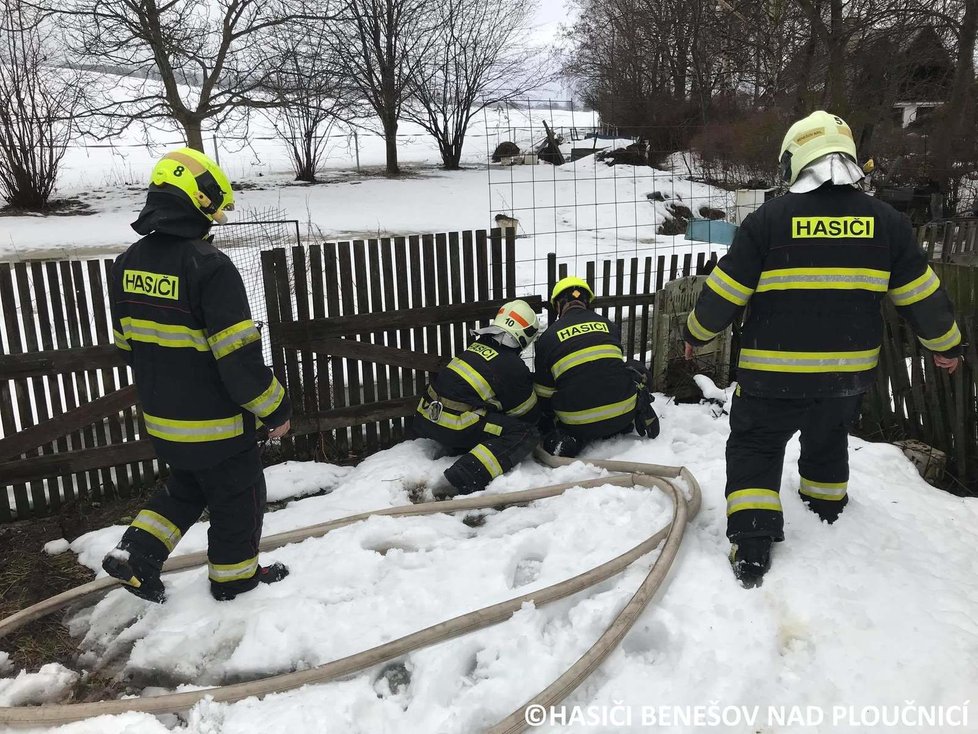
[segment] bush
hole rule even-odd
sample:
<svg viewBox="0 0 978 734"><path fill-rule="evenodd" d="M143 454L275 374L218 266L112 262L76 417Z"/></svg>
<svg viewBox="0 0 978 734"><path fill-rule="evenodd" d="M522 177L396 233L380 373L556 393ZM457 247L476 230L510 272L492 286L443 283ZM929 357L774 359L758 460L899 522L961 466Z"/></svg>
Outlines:
<svg viewBox="0 0 978 734"><path fill-rule="evenodd" d="M692 138L690 146L699 158L702 176L708 182L729 188L746 187L749 183L756 187L758 183L775 182L777 178L779 146L790 121L777 110L764 110L746 113L734 119L707 124Z"/></svg>

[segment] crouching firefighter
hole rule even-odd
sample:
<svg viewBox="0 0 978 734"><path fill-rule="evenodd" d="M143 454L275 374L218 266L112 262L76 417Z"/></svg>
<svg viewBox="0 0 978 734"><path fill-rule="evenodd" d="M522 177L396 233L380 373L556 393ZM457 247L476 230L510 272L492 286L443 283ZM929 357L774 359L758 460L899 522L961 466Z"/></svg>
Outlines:
<svg viewBox="0 0 978 734"><path fill-rule="evenodd" d="M790 192L766 203L744 219L729 250L709 276L685 327L686 354L715 337L746 307L726 454L726 514L732 572L745 588L758 586L770 566L772 543L784 540L784 521L780 491L786 443L800 430L799 493L802 501L825 523L835 523L847 504L849 471L848 430L858 418L862 396L874 385L883 331L881 304L886 295L909 322L923 346L933 353L936 366L954 372L963 346L950 301L916 240L909 221L887 204L859 190L862 174L851 130L841 118L819 110L791 126L783 140L780 157L781 175Z"/></svg>
<svg viewBox="0 0 978 734"><path fill-rule="evenodd" d="M283 564L258 565L258 550L267 493L256 435L261 425L277 438L289 431L290 404L282 386L263 362L260 334L253 322L242 277L227 256L206 240L213 222L223 223L235 200L228 179L215 163L196 150L185 148L167 153L154 167L145 206L132 227L143 237L116 260L112 268L110 298L115 344L132 368L148 435L160 460L169 466L167 485L134 519L116 548L103 559L103 568L136 596L159 603L166 599L160 575L162 565L189 528L209 509L208 551L210 592L221 601L285 577L289 571Z"/></svg>
<svg viewBox="0 0 978 734"><path fill-rule="evenodd" d="M589 441L608 438L635 430L639 435L654 438L659 434L659 420L651 404L653 399L648 386L648 373L645 367L636 361L625 362L617 326L588 308L594 293L584 279L568 277L558 281L551 294L551 303L557 319L542 335L536 346L534 388L540 400L544 450L554 455L572 457L577 455Z"/></svg>
<svg viewBox="0 0 978 734"><path fill-rule="evenodd" d="M475 341L435 376L419 403L413 423L415 435L434 440L453 453L467 452L443 473L448 484L433 488L434 497L441 499L482 490L492 480L512 468L531 452L540 437L535 427L538 416L538 407L530 372L521 357L521 352L531 344L538 334L539 326L536 314L525 301L517 300L502 305L490 326L474 331Z"/></svg>

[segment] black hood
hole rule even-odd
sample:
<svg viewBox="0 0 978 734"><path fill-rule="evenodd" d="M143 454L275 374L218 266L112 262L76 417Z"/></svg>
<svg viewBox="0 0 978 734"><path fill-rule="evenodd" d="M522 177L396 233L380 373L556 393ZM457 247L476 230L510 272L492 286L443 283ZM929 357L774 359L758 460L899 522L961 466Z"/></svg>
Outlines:
<svg viewBox="0 0 978 734"><path fill-rule="evenodd" d="M181 197L160 191L150 191L147 195L146 203L135 222L130 225L137 233L144 236L154 232L163 233L191 239L202 239L207 235L212 223L206 216Z"/></svg>

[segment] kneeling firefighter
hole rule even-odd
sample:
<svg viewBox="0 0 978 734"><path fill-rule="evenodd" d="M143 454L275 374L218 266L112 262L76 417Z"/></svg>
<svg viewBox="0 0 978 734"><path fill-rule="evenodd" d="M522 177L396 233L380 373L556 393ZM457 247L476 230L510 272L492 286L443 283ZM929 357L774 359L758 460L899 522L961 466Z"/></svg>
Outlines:
<svg viewBox="0 0 978 734"><path fill-rule="evenodd" d="M502 305L490 326L472 332L477 339L435 376L419 403L413 424L416 436L433 439L452 452L467 452L443 473L448 484L434 488L433 492L438 499L483 490L490 481L509 470L529 454L540 438L535 426L538 416L538 406L530 372L521 357L521 352L533 342L540 329L535 311L524 301L516 300Z"/></svg>
<svg viewBox="0 0 978 734"><path fill-rule="evenodd" d="M280 581L289 573L282 563L259 566L259 543L267 494L257 437L262 424L274 438L284 435L290 428L290 403L283 387L264 363L260 335L252 319L246 290L235 264L208 240L212 224L225 222L227 210L233 209L234 195L226 176L212 160L196 150L185 148L166 153L153 169L145 206L132 228L143 237L115 260L112 269L110 296L115 345L132 368L148 435L159 459L170 468L165 490L156 495L137 515L118 544L103 560L103 568L136 596L159 603L166 599L160 573L163 563L190 527L209 509L208 552L210 591L217 600L229 600L262 584Z"/></svg>
<svg viewBox="0 0 978 734"><path fill-rule="evenodd" d="M557 318L537 342L535 360L536 370L534 387L540 401L542 415L543 449L554 455L573 457L579 453L587 442L630 432L633 426L639 435L654 438L659 434L659 420L651 404L653 399L648 386L648 372L644 365L634 360L624 360L618 328L608 320L588 308L594 293L585 280L571 276L558 281L551 294L551 302Z"/></svg>

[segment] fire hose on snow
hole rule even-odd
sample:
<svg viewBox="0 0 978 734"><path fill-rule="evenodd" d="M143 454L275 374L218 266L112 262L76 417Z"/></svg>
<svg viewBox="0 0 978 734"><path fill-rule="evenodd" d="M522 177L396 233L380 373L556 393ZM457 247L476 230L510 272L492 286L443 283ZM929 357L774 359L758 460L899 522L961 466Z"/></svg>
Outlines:
<svg viewBox="0 0 978 734"><path fill-rule="evenodd" d="M529 706L555 707L580 685L617 646L662 584L678 552L688 520L698 512L701 500L698 482L686 468L620 461L582 460L586 463L616 473L609 476L514 492L394 507L355 515L263 538L260 550L267 551L315 537L374 516L412 517L481 509L494 509L557 496L569 489L611 485L660 489L674 502L672 522L618 557L567 580L454 618L353 655L307 669L224 686L158 696L59 705L0 707L0 726L54 726L98 716L137 712L160 714L186 711L204 699L227 703L288 691L303 686L348 678L361 671L401 657L412 651L505 621L528 601L540 606L580 592L619 573L636 560L662 546L662 550L643 582L597 641L558 679L488 730L486 734L513 734L526 730L525 712ZM119 583L108 576L89 582L36 604L0 621L0 637L62 608L109 591ZM171 558L164 567L165 574L207 564L206 551ZM563 466L578 460L557 458L538 450L537 459L552 467ZM685 483L688 499L672 479Z"/></svg>

